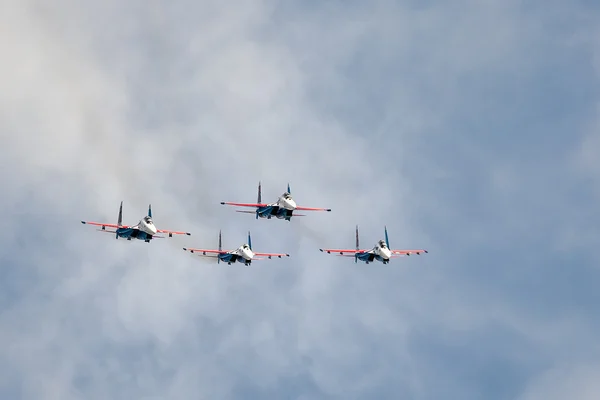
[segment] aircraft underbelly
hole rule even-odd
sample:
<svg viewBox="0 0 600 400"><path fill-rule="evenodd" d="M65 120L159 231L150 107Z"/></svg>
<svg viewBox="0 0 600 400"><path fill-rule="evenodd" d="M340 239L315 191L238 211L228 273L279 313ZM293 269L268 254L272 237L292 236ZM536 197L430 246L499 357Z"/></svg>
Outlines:
<svg viewBox="0 0 600 400"><path fill-rule="evenodd" d="M370 262L374 260L375 256L373 253L361 253L363 254L358 254L358 259L362 261L368 261Z"/></svg>
<svg viewBox="0 0 600 400"><path fill-rule="evenodd" d="M277 208L272 206L268 206L266 207L260 208L258 211L259 217L264 218L268 218L272 215L276 214L277 212Z"/></svg>
<svg viewBox="0 0 600 400"><path fill-rule="evenodd" d="M151 240L152 239L152 235L150 235L145 232L138 229L126 228L118 228L117 230L117 234L121 237L129 239L147 240Z"/></svg>
<svg viewBox="0 0 600 400"><path fill-rule="evenodd" d="M135 229L129 228L117 228L116 232L119 237L127 238L129 237L133 237L135 238L137 234Z"/></svg>
<svg viewBox="0 0 600 400"><path fill-rule="evenodd" d="M237 255L227 253L229 254L220 254L219 256L223 262L235 262L237 258Z"/></svg>

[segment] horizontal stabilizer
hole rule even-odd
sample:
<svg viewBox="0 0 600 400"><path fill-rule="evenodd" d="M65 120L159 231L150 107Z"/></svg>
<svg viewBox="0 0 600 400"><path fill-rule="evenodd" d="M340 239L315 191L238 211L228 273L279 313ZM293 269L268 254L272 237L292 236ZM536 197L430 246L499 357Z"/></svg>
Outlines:
<svg viewBox="0 0 600 400"><path fill-rule="evenodd" d="M193 253L195 254L202 257L208 258L219 259L219 256L214 254L207 254L197 253Z"/></svg>

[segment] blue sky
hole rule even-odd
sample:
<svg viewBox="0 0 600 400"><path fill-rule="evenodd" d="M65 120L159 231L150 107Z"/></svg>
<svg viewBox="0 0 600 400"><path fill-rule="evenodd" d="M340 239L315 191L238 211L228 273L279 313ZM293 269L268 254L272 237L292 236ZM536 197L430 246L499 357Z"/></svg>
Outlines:
<svg viewBox="0 0 600 400"><path fill-rule="evenodd" d="M600 151L598 6L589 2L476 1L283 2L239 1L234 8L217 1L154 3L132 1L80 2L59 1L52 9L37 1L10 1L1 7L0 122L1 207L6 214L0 238L0 395L9 398L103 399L107 398L440 399L596 399L600 394L600 350L597 345L600 266L596 250L599 239ZM138 222L151 202L158 227L191 231L193 236L148 244L116 241L78 223L82 219L114 222L123 199L125 224ZM220 201L255 201L258 180L263 182L263 200L276 199L289 182L298 204L334 209L290 222L257 220L218 205ZM216 247L219 228L228 247L240 245L251 229L255 250L291 253L290 259L256 263L252 268L217 266L182 252L181 247ZM355 224L360 225L362 246L374 245L388 226L392 248L429 248L428 255L368 266L318 252L319 247L352 247Z"/></svg>

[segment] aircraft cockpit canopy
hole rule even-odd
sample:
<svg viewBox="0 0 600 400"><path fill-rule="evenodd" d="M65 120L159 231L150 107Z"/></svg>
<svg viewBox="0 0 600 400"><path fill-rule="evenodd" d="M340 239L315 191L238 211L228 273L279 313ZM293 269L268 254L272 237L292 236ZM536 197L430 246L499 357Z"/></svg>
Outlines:
<svg viewBox="0 0 600 400"><path fill-rule="evenodd" d="M244 244L243 247L243 249L249 249L249 246L246 244Z"/></svg>
<svg viewBox="0 0 600 400"><path fill-rule="evenodd" d="M290 193L286 192L283 194L283 198L287 200L291 199L291 197Z"/></svg>
<svg viewBox="0 0 600 400"><path fill-rule="evenodd" d="M384 240L380 240L379 242L379 246L382 248L388 247L387 246L387 245L385 241Z"/></svg>
<svg viewBox="0 0 600 400"><path fill-rule="evenodd" d="M152 223L152 221L151 217L147 216L145 218L144 216L144 221L147 223Z"/></svg>

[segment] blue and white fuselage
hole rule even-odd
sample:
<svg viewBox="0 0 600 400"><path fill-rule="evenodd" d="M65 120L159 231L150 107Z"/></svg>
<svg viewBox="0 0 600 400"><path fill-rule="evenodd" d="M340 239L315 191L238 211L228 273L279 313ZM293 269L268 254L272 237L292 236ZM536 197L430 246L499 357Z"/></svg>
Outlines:
<svg viewBox="0 0 600 400"><path fill-rule="evenodd" d="M115 234L115 239L124 238L128 240L135 239L142 240L148 243L155 237L160 238L164 238L164 236L156 236L157 233L161 233L168 234L169 238L175 235L190 235L189 232L165 230L163 229L157 229L152 219L152 215L151 204L148 208L148 214L138 222L138 224L132 226L122 225L123 213L123 202L121 202L118 217L117 224L86 221L81 221L82 223L101 227L99 231ZM106 230L107 227L114 229L115 230Z"/></svg>
<svg viewBox="0 0 600 400"><path fill-rule="evenodd" d="M357 253L356 256L357 259L366 263L371 262L375 260L387 264L390 259L392 254L385 241L386 240L380 240L375 247L368 251L363 253Z"/></svg>
<svg viewBox="0 0 600 400"><path fill-rule="evenodd" d="M378 261L384 264L388 264L391 258L402 256L408 256L412 254L417 254L428 253L428 251L424 249L404 250L394 250L390 249L387 227L384 228L385 238L378 241L376 245L371 250L364 249L360 249L359 244L359 235L358 226L356 226L356 245L355 249L334 249L330 248L320 249L320 251L329 254L335 254L340 256L351 257L355 257L355 262L362 261L368 264L374 261Z"/></svg>
<svg viewBox="0 0 600 400"><path fill-rule="evenodd" d="M249 265L254 257L254 253L250 248L248 244L244 244L235 250L227 252L228 253L218 254L219 260L225 262L229 265L236 262L244 263L246 266Z"/></svg>
<svg viewBox="0 0 600 400"><path fill-rule="evenodd" d="M277 201L273 203L262 203L261 186L259 181L258 190L257 202L253 203L221 202L222 205L229 205L233 206L255 208L255 211L237 210L235 211L242 213L255 214L257 220L259 218L270 219L275 216L275 218L290 221L293 216L306 216L303 214L294 214L295 211L332 211L328 208L319 208L298 206L296 202L291 195L290 185L288 184L286 192L279 196Z"/></svg>
<svg viewBox="0 0 600 400"><path fill-rule="evenodd" d="M151 217L147 216L140 220L137 225L129 227L120 227L116 229L116 235L121 238L125 238L128 240L134 239L143 240L146 242L149 242L157 232L157 229L152 221Z"/></svg>
<svg viewBox="0 0 600 400"><path fill-rule="evenodd" d="M278 198L277 202L271 203L267 205L262 207L258 207L256 212L259 218L263 218L270 219L273 217L280 219L290 220L293 214L293 212L297 207L296 201L292 198L291 193L285 192Z"/></svg>
<svg viewBox="0 0 600 400"><path fill-rule="evenodd" d="M259 260L263 257L270 259L274 257L282 258L284 256L290 257L288 253L266 253L256 252L252 250L252 242L250 232L248 232L248 242L233 250L222 250L222 236L221 231L219 231L218 244L218 249L187 248L183 248L183 250L205 257L216 258L218 263L225 262L229 265L237 261L247 266L251 264L253 260Z"/></svg>

